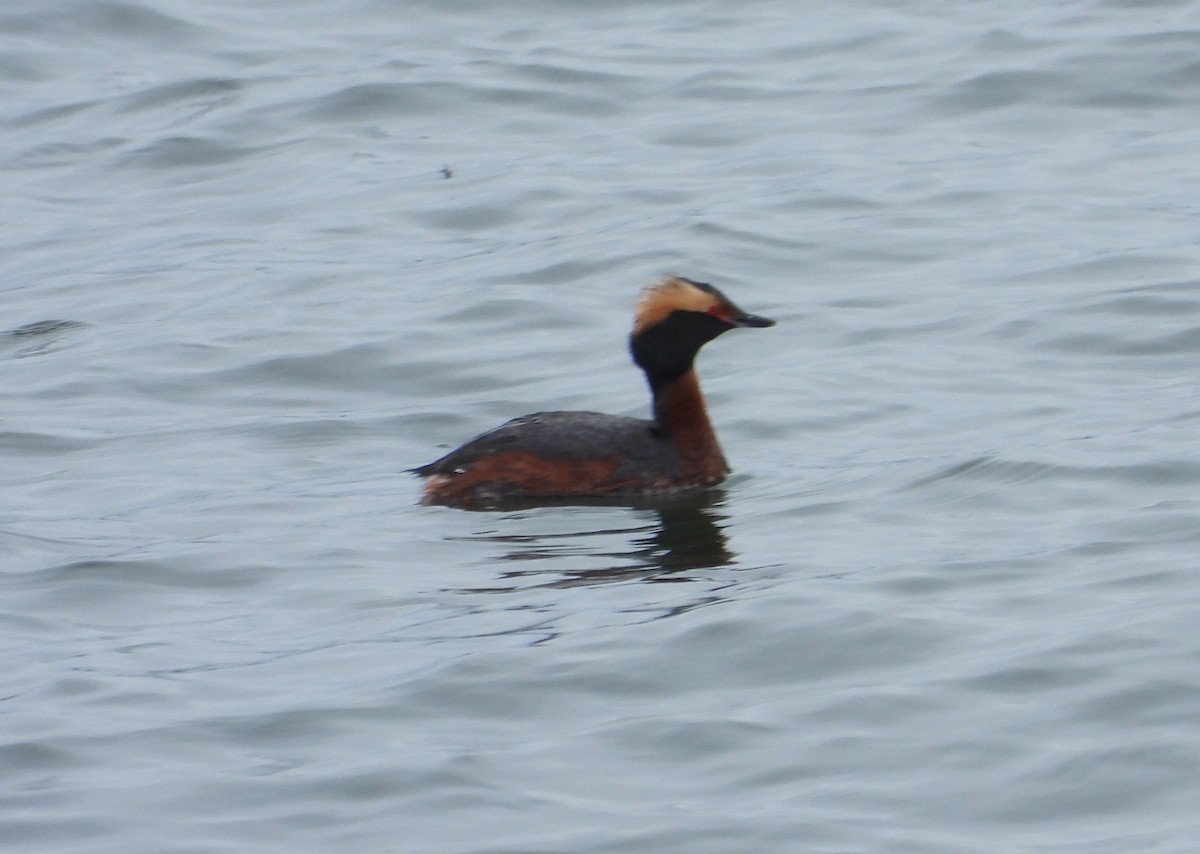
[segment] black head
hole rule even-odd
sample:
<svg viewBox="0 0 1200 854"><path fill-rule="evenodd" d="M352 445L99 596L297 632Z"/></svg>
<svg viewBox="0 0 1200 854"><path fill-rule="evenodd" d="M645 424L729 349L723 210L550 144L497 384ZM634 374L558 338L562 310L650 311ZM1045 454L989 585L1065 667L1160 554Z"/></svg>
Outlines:
<svg viewBox="0 0 1200 854"><path fill-rule="evenodd" d="M739 327L759 328L773 326L775 321L744 312L713 286L673 275L645 290L637 306L634 328L630 340L630 349L634 360L645 372L654 389L672 381L691 370L696 354L703 345L728 330Z"/></svg>

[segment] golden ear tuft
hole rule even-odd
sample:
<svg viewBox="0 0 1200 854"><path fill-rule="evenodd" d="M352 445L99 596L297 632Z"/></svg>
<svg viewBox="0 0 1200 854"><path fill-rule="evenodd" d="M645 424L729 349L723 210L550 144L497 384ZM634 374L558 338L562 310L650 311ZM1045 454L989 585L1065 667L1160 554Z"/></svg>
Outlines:
<svg viewBox="0 0 1200 854"><path fill-rule="evenodd" d="M703 313L723 302L719 295L704 289L694 282L686 278L670 275L648 286L642 291L635 310L634 335L661 322L674 311L691 311Z"/></svg>

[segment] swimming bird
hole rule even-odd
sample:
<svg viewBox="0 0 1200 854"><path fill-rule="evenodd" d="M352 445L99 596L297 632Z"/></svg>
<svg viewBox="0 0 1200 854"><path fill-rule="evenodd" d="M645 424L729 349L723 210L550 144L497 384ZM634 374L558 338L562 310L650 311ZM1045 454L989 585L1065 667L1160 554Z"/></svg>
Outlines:
<svg viewBox="0 0 1200 854"><path fill-rule="evenodd" d="M496 506L505 502L596 497L631 498L711 486L721 482L730 470L711 423L693 363L702 346L730 329L772 327L776 321L742 311L714 286L678 276L668 276L644 289L637 303L629 347L634 362L646 375L652 398L652 419L646 420L587 411L550 411L521 416L481 435L435 461L410 471L426 479L421 503L466 507Z"/></svg>

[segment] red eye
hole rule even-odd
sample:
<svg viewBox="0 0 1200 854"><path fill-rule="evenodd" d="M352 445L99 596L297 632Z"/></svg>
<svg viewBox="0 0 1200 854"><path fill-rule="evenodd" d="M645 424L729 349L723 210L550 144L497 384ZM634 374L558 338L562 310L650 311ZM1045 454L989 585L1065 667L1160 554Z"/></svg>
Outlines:
<svg viewBox="0 0 1200 854"><path fill-rule="evenodd" d="M708 315L727 323L732 323L731 315L725 307L720 305L712 305L706 312Z"/></svg>

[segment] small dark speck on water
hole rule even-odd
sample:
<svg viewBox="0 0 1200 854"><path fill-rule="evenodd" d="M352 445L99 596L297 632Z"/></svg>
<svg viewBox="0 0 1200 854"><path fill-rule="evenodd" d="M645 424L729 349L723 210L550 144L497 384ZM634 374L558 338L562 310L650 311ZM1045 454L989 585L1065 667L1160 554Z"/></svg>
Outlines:
<svg viewBox="0 0 1200 854"><path fill-rule="evenodd" d="M450 179L453 175L452 170L447 166L443 166L440 171L440 173L444 179Z"/></svg>

